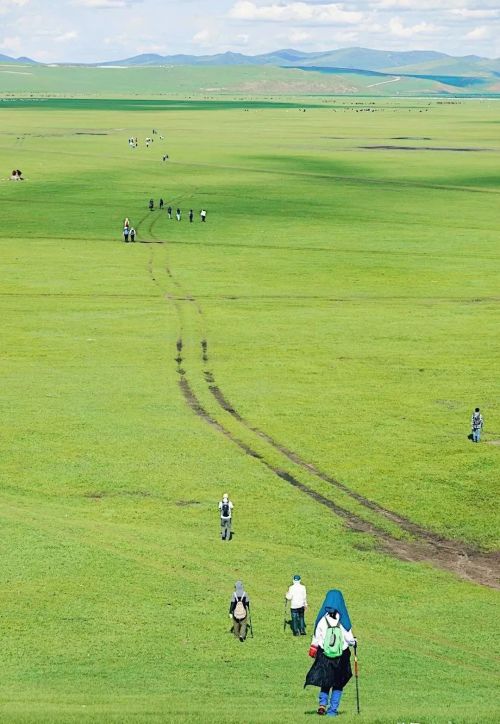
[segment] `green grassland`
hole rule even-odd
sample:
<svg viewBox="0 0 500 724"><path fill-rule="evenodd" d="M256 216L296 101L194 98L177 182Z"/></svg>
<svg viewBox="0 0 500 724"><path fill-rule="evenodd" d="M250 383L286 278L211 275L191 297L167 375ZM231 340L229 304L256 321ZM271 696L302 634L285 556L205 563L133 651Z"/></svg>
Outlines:
<svg viewBox="0 0 500 724"><path fill-rule="evenodd" d="M437 68L436 79L404 77L399 74L383 76L361 72L322 72L273 66L217 66L209 67L189 66L129 67L122 66L106 67L28 65L0 64L0 95L28 95L111 97L202 97L268 97L305 96L356 95L375 96L457 94L465 93L498 95L500 89L497 78L491 74L476 85L467 81L463 87L454 83L450 85L442 79Z"/></svg>
<svg viewBox="0 0 500 724"><path fill-rule="evenodd" d="M317 691L303 689L309 640L283 634L283 595L292 574L300 571L310 593L310 624L327 588L343 589L359 640L361 716L355 714L354 681L347 687L341 707L343 722L498 722L499 629L498 624L499 342L499 107L495 102L353 101L338 99L306 105L253 103L132 105L127 100L2 104L0 134L2 393L0 612L2 625L0 715L1 722L233 722L313 721ZM236 579L242 578L252 600L255 637L242 645L228 634L227 604ZM218 540L217 501L227 488L235 504L235 537L229 545ZM487 427L480 446L466 440L473 406L482 407ZM150 196L184 210L181 224L147 208ZM126 215L137 228L139 244L123 244L120 231ZM143 141L154 127L166 137L146 148ZM26 181L9 182L11 168L22 168ZM138 150L127 147L131 134L141 139ZM200 208L208 208L208 224L198 222Z"/></svg>

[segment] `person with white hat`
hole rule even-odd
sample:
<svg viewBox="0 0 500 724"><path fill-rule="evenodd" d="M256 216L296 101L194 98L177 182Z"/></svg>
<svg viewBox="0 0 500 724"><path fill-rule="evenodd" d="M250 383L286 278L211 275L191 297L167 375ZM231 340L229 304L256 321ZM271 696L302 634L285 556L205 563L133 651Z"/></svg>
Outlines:
<svg viewBox="0 0 500 724"><path fill-rule="evenodd" d="M293 582L285 595L285 600L290 602L291 618L291 625L294 636L302 635L306 635L304 614L307 607L307 594L306 587L302 584L300 575L296 574L293 577Z"/></svg>
<svg viewBox="0 0 500 724"><path fill-rule="evenodd" d="M231 540L232 534L232 517L233 503L229 499L228 493L224 493L221 501L219 502L218 507L220 513L221 527L221 536L222 540Z"/></svg>

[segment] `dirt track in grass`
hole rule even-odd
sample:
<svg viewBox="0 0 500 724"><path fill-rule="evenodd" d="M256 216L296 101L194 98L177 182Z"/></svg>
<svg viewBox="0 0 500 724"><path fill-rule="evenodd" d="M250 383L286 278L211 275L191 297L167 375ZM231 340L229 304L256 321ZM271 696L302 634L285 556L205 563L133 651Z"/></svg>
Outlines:
<svg viewBox="0 0 500 724"><path fill-rule="evenodd" d="M351 531L371 535L380 550L403 561L428 563L472 582L494 588L500 588L500 551L484 552L458 540L448 539L424 527L364 496L304 459L300 455L248 421L227 398L209 365L209 344L203 310L196 298L185 290L175 277L171 264L164 264L163 269L154 271L154 247L151 248L148 270L150 278L163 293L166 301L175 308L179 325L175 359L181 393L186 403L196 415L246 454L265 466L272 474L327 508L342 520ZM194 310L199 337L199 351L203 372L193 373L190 363L194 358L189 359L183 341L184 315L188 309ZM368 520L315 490L300 479L301 473L311 475L352 500L362 509L369 511L372 520ZM215 404L215 411L209 411L199 398L190 382L198 374L197 385L201 383L207 387ZM293 474L273 462L273 456L261 452L262 442L283 459L283 465L292 466ZM388 532L382 525L385 520L401 531L402 539ZM237 423L241 433L236 434L224 421L225 414ZM155 214L148 225L149 235L154 239L153 227L160 216ZM380 520L380 526L373 522L373 515ZM161 273L165 279L163 284L158 279ZM168 247L168 240L163 243Z"/></svg>

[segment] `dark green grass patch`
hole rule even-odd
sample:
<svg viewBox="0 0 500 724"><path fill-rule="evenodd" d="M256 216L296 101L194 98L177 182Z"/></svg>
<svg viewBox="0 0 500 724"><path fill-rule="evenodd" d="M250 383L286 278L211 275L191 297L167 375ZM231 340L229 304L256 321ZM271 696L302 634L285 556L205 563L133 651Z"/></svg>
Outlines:
<svg viewBox="0 0 500 724"><path fill-rule="evenodd" d="M170 111L245 110L319 108L324 107L319 103L266 100L210 100L162 99L106 98L57 98L51 97L11 98L7 97L0 100L0 108L11 108L44 110L79 111Z"/></svg>

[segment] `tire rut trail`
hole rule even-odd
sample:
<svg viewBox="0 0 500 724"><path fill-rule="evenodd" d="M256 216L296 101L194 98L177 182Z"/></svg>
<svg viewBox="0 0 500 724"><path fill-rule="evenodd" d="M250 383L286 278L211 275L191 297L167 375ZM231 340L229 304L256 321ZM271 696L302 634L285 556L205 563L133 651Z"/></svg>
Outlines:
<svg viewBox="0 0 500 724"><path fill-rule="evenodd" d="M165 299L175 307L179 323L179 332L176 344L176 361L180 389L186 403L195 414L229 440L246 454L257 460L276 476L324 506L343 520L345 525L351 530L372 535L375 539L380 550L403 561L428 563L472 582L494 588L500 588L500 551L484 552L458 540L448 539L433 532L397 513L358 493L277 441L270 435L247 421L230 402L216 383L215 377L208 365L209 361L207 334L204 313L196 298L185 291L174 275L168 261L164 266L168 281L175 289L176 293L166 292L154 276L153 263L153 250L151 250L148 269L153 282L163 291ZM409 541L396 538L384 529L343 507L301 482L298 477L275 465L248 443L237 436L205 408L190 385L185 368L182 304L188 304L195 307L201 336L200 347L204 381L218 406L224 412L228 414L246 430L264 441L275 451L298 468L338 490L366 509L397 526L413 538ZM152 236L157 217L150 225L149 230Z"/></svg>

